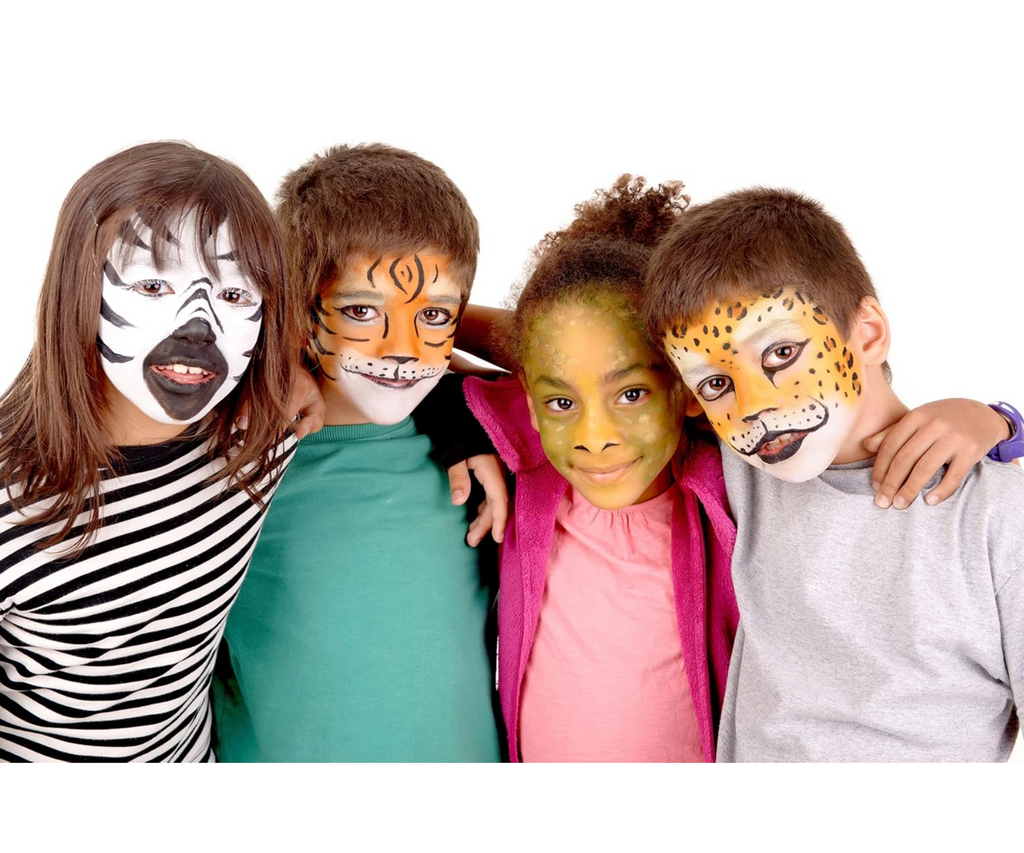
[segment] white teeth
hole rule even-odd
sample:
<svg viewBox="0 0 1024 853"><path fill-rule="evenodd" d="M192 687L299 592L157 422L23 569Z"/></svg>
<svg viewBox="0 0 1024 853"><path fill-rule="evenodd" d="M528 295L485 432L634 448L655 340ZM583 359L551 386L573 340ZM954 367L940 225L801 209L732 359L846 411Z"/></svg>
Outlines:
<svg viewBox="0 0 1024 853"><path fill-rule="evenodd" d="M191 367L180 364L168 364L166 365L160 365L160 369L184 375L188 374L199 375L212 375L207 371L202 368L193 366Z"/></svg>

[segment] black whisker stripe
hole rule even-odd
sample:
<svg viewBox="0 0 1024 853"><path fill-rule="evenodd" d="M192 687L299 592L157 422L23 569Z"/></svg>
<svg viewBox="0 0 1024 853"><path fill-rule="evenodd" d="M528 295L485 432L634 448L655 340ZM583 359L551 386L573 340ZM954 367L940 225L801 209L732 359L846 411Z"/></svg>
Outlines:
<svg viewBox="0 0 1024 853"><path fill-rule="evenodd" d="M117 353L112 350L97 336L97 346L103 358L112 363L126 363L134 360L134 356L125 356Z"/></svg>
<svg viewBox="0 0 1024 853"><path fill-rule="evenodd" d="M117 471L105 472L102 526L83 552L71 559L61 547L40 550L37 546L60 527L35 523L15 527L6 487L0 490L0 761L212 761L209 683L227 615L241 585L264 515L243 490L225 488L224 480L208 480L224 468L224 459L210 459L204 442L193 439L149 448L132 448ZM290 438L278 451L282 466L290 462L296 442ZM78 532L88 519L85 512L75 520Z"/></svg>

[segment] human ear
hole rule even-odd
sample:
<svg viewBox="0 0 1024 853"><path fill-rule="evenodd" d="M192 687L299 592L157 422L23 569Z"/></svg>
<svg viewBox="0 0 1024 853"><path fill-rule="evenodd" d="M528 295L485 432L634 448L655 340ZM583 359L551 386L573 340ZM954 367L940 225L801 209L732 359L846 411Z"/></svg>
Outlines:
<svg viewBox="0 0 1024 853"><path fill-rule="evenodd" d="M519 378L524 390L530 415L530 419L531 425L535 431L539 432L539 425L536 414L535 405L528 386L525 379L525 375L520 372Z"/></svg>
<svg viewBox="0 0 1024 853"><path fill-rule="evenodd" d="M860 352L862 363L877 366L884 364L888 356L891 341L888 320L877 299L866 295L859 303L850 342Z"/></svg>
<svg viewBox="0 0 1024 853"><path fill-rule="evenodd" d="M685 396L685 412L687 417L699 417L704 413L701 405L695 396L687 389Z"/></svg>

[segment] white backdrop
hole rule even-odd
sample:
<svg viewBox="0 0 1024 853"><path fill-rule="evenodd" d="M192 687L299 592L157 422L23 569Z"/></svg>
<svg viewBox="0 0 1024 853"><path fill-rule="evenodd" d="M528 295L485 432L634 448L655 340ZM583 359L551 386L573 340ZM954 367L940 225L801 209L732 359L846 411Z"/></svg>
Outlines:
<svg viewBox="0 0 1024 853"><path fill-rule="evenodd" d="M283 174L323 147L340 142L383 141L411 149L443 166L465 192L481 222L483 243L475 300L499 305L539 237L570 219L573 205L626 170L657 180L684 179L695 202L752 184L789 186L818 198L846 225L875 280L893 327L896 388L908 405L950 395L1024 403L1020 358L1024 171L1022 167L1020 14L1012 3L973 2L958 9L938 3L794 3L658 3L512 3L331 5L193 2L153 3L96 1L86 4L11 4L4 10L0 66L3 136L0 142L0 234L5 260L0 317L0 387L7 386L30 348L35 302L59 205L73 182L100 158L139 141L179 137L235 161L271 196Z"/></svg>
<svg viewBox="0 0 1024 853"><path fill-rule="evenodd" d="M658 180L682 178L695 202L750 184L787 185L820 199L847 227L875 280L893 327L896 389L909 405L945 396L1005 399L1024 407L1024 381L1018 372L1024 179L1020 110L1022 61L1011 4L972 3L969 11L938 11L928 4L856 4L857 14L825 11L823 4L731 4L720 11L660 11L637 1L611 10L592 3L572 13L553 3L500 6L377 6L375 11L323 11L302 2L284 3L274 16L240 4L100 2L63 11L20 3L0 54L3 88L2 193L0 231L7 267L0 327L0 386L8 385L30 346L36 298L59 205L75 178L105 155L140 141L179 137L239 163L270 196L284 173L324 147L340 142L383 141L412 149L443 166L466 193L481 223L483 246L474 299L499 305L539 237L570 219L573 205L626 170Z"/></svg>

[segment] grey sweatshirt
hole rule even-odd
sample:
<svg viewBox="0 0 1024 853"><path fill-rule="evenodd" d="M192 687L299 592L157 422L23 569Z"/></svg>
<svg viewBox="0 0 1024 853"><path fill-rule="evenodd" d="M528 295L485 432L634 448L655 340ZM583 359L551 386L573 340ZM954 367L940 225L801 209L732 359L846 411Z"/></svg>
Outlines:
<svg viewBox="0 0 1024 853"><path fill-rule="evenodd" d="M741 619L728 678L718 746L719 761L995 761L1008 759L1019 726L1015 701L1024 691L1024 470L987 460L974 467L954 496L934 508L919 499L904 511L876 508L870 483L872 460L832 467L813 480L796 485L758 471L723 446L726 483L739 530L732 566Z"/></svg>

